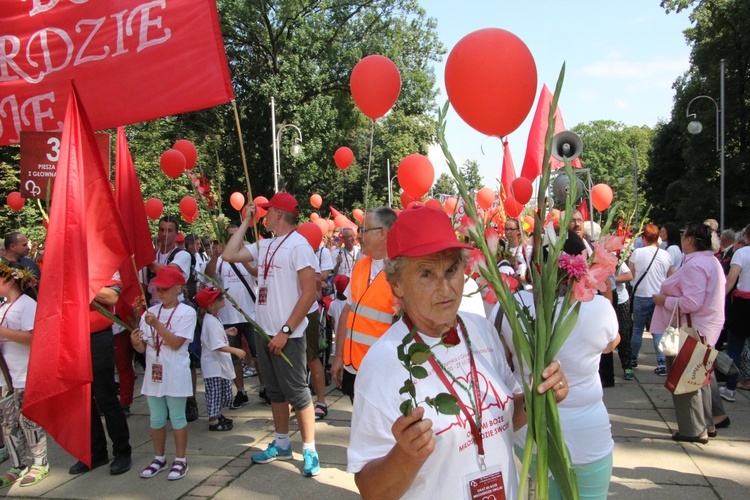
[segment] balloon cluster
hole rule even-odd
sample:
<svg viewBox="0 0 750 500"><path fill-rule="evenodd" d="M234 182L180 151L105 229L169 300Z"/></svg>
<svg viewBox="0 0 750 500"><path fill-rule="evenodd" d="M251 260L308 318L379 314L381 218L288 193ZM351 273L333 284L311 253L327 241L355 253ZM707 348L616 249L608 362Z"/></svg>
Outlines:
<svg viewBox="0 0 750 500"><path fill-rule="evenodd" d="M173 179L178 178L184 171L193 169L197 162L197 150L194 144L190 140L182 139L175 142L172 148L166 151L161 155L160 162L160 166L165 175Z"/></svg>

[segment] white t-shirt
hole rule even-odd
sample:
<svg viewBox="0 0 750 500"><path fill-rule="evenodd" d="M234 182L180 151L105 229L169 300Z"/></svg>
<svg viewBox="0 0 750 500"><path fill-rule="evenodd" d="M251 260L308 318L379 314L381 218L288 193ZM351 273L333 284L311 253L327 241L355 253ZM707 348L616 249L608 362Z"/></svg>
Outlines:
<svg viewBox="0 0 750 500"><path fill-rule="evenodd" d="M208 263L208 260L206 256L200 252L197 252L195 255L196 265L195 263L196 278L197 282L206 285L208 284L207 280L199 273L205 273L205 270Z"/></svg>
<svg viewBox="0 0 750 500"><path fill-rule="evenodd" d="M683 253L677 245L670 245L665 249L670 256L672 265L676 271L682 265L684 258Z"/></svg>
<svg viewBox="0 0 750 500"><path fill-rule="evenodd" d="M162 365L162 382L154 382L152 377L153 365L156 361L155 338L159 336L154 329L145 323L145 314L141 317L140 328L143 333L143 340L147 342L146 353L146 366L141 391L143 395L159 397L166 396L180 397L193 396L188 347L193 338L197 319L195 309L185 304L179 302L176 308L160 310L162 305L151 306L148 311L156 315L160 322L164 324L170 332L187 340L175 351L162 342L158 362Z"/></svg>
<svg viewBox="0 0 750 500"><path fill-rule="evenodd" d="M316 259L318 264L318 268L321 273L327 271L332 272L335 265L334 260L330 251L325 247L319 247L315 252Z"/></svg>
<svg viewBox="0 0 750 500"><path fill-rule="evenodd" d="M251 245L251 253L258 264L258 302L256 306L256 320L269 336L273 337L279 332L291 314L301 295L301 290L297 273L306 268L316 269L316 259L312 248L305 238L295 231L286 235L260 241L260 255L256 254L258 245ZM305 317L293 331L289 338L303 338L308 321ZM265 304L262 299L264 290L267 294Z"/></svg>
<svg viewBox="0 0 750 500"><path fill-rule="evenodd" d="M402 320L390 328L370 349L364 358L355 383L355 397L352 418L347 471L356 474L368 463L389 453L396 443L391 430L392 425L401 414L398 406L409 397L399 394L402 383L408 376L397 357L397 349L408 330ZM514 409L513 394L521 392L504 357L504 351L499 339L486 319L480 316L461 313L469 333L480 382L482 427L487 467L498 465L502 471L506 498L516 498L518 481L512 448L513 440L512 418ZM435 449L423 466L403 498L426 499L448 498L453 499L470 498L465 475L479 472L477 447L473 443L471 431L463 413L454 416L438 414L430 407L425 407L424 419L432 419L436 443ZM461 334L462 342L450 349L442 346L434 348L434 354L456 378L468 377L470 372L467 344ZM420 401L447 391L429 363L424 363L429 375L424 379L415 379L416 399ZM458 384L453 385L459 397L471 409L468 396ZM436 345L438 340L422 335L423 340L429 345Z"/></svg>
<svg viewBox="0 0 750 500"><path fill-rule="evenodd" d="M223 286L238 305L251 319L255 319L256 304L252 299L247 289L233 269L230 263L226 262L219 256L216 262L216 280ZM226 306L219 310L218 317L224 325L248 322L240 312L239 312L227 301ZM257 296L257 283L255 278L250 274L242 263L235 263L235 265L246 282ZM253 245L245 245L248 249Z"/></svg>
<svg viewBox="0 0 750 500"><path fill-rule="evenodd" d="M234 380L235 376L235 372L230 353L216 350L229 345L227 336L221 321L216 317L206 312L203 321L201 335L201 370L203 378L209 378L218 377L230 380Z"/></svg>
<svg viewBox="0 0 750 500"><path fill-rule="evenodd" d="M37 302L26 294L21 294L13 305L7 301L0 306L0 317L2 325L10 329L25 332L33 330L36 312ZM30 351L30 345L25 345L2 338L0 342L0 349L8 367L14 388L19 389L25 388ZM0 373L0 387L7 387L5 379Z"/></svg>
<svg viewBox="0 0 750 500"><path fill-rule="evenodd" d="M338 269L337 274L343 274L351 278L351 273L354 265L358 259L357 248L355 247L350 251L346 250L346 248L342 246L332 251L332 261L335 267L338 256L341 255L342 261Z"/></svg>
<svg viewBox="0 0 750 500"><path fill-rule="evenodd" d="M625 282L621 282L616 284L616 291L618 300L618 304L622 304L629 301L629 293ZM620 266L617 274L629 273L629 267L624 261Z"/></svg>
<svg viewBox="0 0 750 500"><path fill-rule="evenodd" d="M178 265L186 281L188 280L190 274L191 262L191 257L189 251L177 251L169 264ZM167 265L167 261L170 255L175 249L165 253L161 252L160 248L157 248L156 253L156 258L155 262L162 265ZM151 296L150 305L152 306L161 304L156 294L156 287L149 285L148 290ZM180 302L184 301L184 295L181 293L178 298Z"/></svg>
<svg viewBox="0 0 750 500"><path fill-rule="evenodd" d="M569 395L558 406L564 438L570 452L572 463L576 465L588 464L606 457L614 448L609 417L603 402L603 392L598 372L601 353L617 336L618 326L616 314L608 299L597 294L591 302L582 302L577 322L555 358L561 362L569 387ZM501 333L512 353L514 366L520 366L513 345L512 333L507 318L503 318ZM524 291L518 294L517 299L530 307L531 314L534 314L534 301L532 293ZM526 427L516 432L516 444L524 448ZM516 369L514 374L521 385L520 370ZM494 322L497 308L490 319ZM528 376L530 370L526 369L524 373Z"/></svg>
<svg viewBox="0 0 750 500"><path fill-rule="evenodd" d="M527 266L526 255L527 245L518 245L520 246L513 247L509 249L510 253L515 257L516 261L514 265L515 274L520 278L525 277L527 270Z"/></svg>
<svg viewBox="0 0 750 500"><path fill-rule="evenodd" d="M654 252L658 252L651 266L643 280L639 284L635 294L636 297L646 297L651 298L653 295L658 293L662 282L667 278L667 274L672 264L671 257L666 251L653 246L639 248L634 250L630 258L630 262L633 263L635 271L633 285L637 283L648 267L651 261L654 256Z"/></svg>
<svg viewBox="0 0 750 500"><path fill-rule="evenodd" d="M738 265L741 269L737 283L737 289L743 292L750 292L750 247L742 247L735 252L731 260L731 265Z"/></svg>
<svg viewBox="0 0 750 500"><path fill-rule="evenodd" d="M333 327L333 331L336 332L338 327L341 315L343 309L346 304L345 300L334 299L329 306L328 313L331 319Z"/></svg>

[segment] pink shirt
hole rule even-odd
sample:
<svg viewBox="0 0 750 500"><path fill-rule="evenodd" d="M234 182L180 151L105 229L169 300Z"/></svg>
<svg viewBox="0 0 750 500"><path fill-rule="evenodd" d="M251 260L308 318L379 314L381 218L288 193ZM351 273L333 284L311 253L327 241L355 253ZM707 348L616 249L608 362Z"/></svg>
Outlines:
<svg viewBox="0 0 750 500"><path fill-rule="evenodd" d="M702 336L706 337L708 344L714 346L724 325L725 278L721 265L710 250L686 254L683 265L671 276L662 283L659 294L668 295L664 306L656 306L651 324L651 331L662 334L668 325L674 308L679 303L682 322L686 322L686 314L690 313L692 324Z"/></svg>

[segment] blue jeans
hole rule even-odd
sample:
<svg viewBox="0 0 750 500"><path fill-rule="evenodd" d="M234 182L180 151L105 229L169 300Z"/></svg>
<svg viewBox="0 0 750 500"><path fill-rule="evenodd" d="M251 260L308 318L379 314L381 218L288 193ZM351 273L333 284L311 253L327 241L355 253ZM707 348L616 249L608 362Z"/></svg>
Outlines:
<svg viewBox="0 0 750 500"><path fill-rule="evenodd" d="M631 340L631 347L634 360L637 360L642 343L643 332L647 323L650 323L655 308L655 304L652 297L639 297L634 297L633 312L633 332ZM665 366L666 362L666 357L658 351L658 344L664 332L656 334L652 333L657 362L657 366Z"/></svg>
<svg viewBox="0 0 750 500"><path fill-rule="evenodd" d="M746 338L735 334L731 331L727 331L726 353L727 353L738 367L740 366L742 353ZM734 375L726 377L726 388L730 390L735 390L738 382L738 375Z"/></svg>

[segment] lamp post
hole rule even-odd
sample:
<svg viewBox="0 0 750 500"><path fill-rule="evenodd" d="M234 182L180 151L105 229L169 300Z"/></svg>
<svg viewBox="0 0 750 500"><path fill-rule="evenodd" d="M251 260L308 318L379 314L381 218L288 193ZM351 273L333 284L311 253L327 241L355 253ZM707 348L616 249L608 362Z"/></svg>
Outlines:
<svg viewBox="0 0 750 500"><path fill-rule="evenodd" d="M688 132L695 135L701 133L703 126L699 120L698 122L696 113L690 113L690 105L695 101L699 99L708 99L713 103L716 109L716 149L720 154L720 230L724 230L725 216L725 60L721 59L720 89L720 103L718 103L711 97L705 95L701 95L693 98L687 105L686 114L686 118L694 118L689 123L687 127Z"/></svg>
<svg viewBox="0 0 750 500"><path fill-rule="evenodd" d="M291 156L295 158L299 156L302 152L302 134L300 128L293 124L285 124L281 126L276 131L275 114L275 102L272 96L271 101L272 137L273 157L274 181L274 187L275 193L279 191L279 177L282 181L282 190L285 190L283 178L281 174L280 155L281 138L284 130L291 127L297 132L298 137L294 137L294 143L290 149Z"/></svg>

